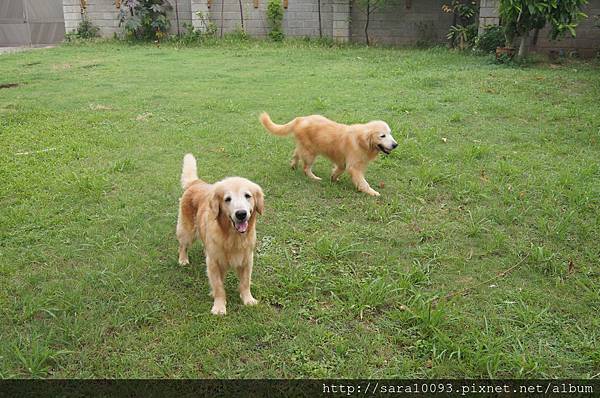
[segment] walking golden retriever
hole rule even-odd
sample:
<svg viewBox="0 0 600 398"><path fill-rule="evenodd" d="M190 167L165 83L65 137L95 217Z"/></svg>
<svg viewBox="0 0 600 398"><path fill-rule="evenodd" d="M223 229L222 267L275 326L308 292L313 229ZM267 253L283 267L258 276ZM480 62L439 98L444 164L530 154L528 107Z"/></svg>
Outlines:
<svg viewBox="0 0 600 398"><path fill-rule="evenodd" d="M380 151L388 155L398 145L391 134L391 128L383 121L372 121L365 124L348 125L337 123L319 115L314 115L296 118L284 125L274 124L267 113L261 113L260 120L263 126L274 135L285 136L294 133L296 145L291 162L291 167L296 168L298 161L302 159L304 173L313 180L322 180L312 173L312 165L317 155L323 155L330 159L334 164L331 177L332 181L337 181L344 171L348 171L357 189L370 195L379 196L379 192L373 190L363 176L369 162L373 160Z"/></svg>
<svg viewBox="0 0 600 398"><path fill-rule="evenodd" d="M225 275L230 266L235 269L239 278L239 290L241 299L244 305L252 305L257 304L250 290L256 234L255 228L257 213L262 214L264 207L264 195L260 186L244 178L238 177L229 177L211 185L198 178L196 160L192 154L186 154L183 160L181 183L184 193L180 200L176 234L179 242L179 263L183 265L190 264L187 251L197 236L203 241L206 259L207 273L214 301L211 313L217 315L226 315L226 296L224 288Z"/></svg>

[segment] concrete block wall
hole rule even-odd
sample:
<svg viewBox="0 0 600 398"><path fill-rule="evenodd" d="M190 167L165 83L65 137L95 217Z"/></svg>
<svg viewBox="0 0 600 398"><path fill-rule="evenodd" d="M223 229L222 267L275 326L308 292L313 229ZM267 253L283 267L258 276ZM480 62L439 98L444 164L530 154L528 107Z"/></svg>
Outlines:
<svg viewBox="0 0 600 398"><path fill-rule="evenodd" d="M369 25L369 35L371 43L409 45L420 42L429 43L443 43L447 42L446 36L453 20L452 14L444 13L441 8L445 1L429 0L400 0L396 3L377 10L371 14ZM351 42L365 42L364 29L366 18L366 11L354 2L351 13Z"/></svg>
<svg viewBox="0 0 600 398"><path fill-rule="evenodd" d="M177 31L177 26L178 24L177 19L179 19L179 29L181 33L185 32L184 24L192 24L192 15L191 0L170 0L171 6L172 4L172 9L169 14L171 25L170 32L176 35ZM175 5L177 5L177 16L175 10L176 12Z"/></svg>
<svg viewBox="0 0 600 398"><path fill-rule="evenodd" d="M315 0L293 0L288 2L288 7L284 12L284 17L283 26L285 34L292 37L319 37L319 23L318 2ZM323 37L332 37L333 19L333 6L331 0L321 0L321 29Z"/></svg>
<svg viewBox="0 0 600 398"><path fill-rule="evenodd" d="M318 0L291 0L288 4L288 8L284 10L283 29L286 36L297 37L310 36L319 38ZM240 6L239 0L212 0L208 11L212 22L216 23L219 28L218 33L222 30L224 34L235 30L241 27ZM268 0L242 0L242 6L244 18L244 28L249 35L256 37L266 37L269 31L266 15ZM321 0L321 29L324 37L332 37L333 21L332 0ZM192 0L192 8L203 12L207 10L207 0Z"/></svg>
<svg viewBox="0 0 600 398"><path fill-rule="evenodd" d="M100 28L100 35L107 37L111 37L115 34L119 34L123 31L119 25L119 10L115 5L114 0L87 0L87 14L91 21Z"/></svg>
<svg viewBox="0 0 600 398"><path fill-rule="evenodd" d="M441 11L441 6L447 1L439 0L398 0L393 4L375 11L371 16L369 32L372 43L388 44L445 43L448 30L453 20L452 15ZM331 37L339 41L364 42L364 26L366 19L364 9L358 5L357 0L321 0L321 15L322 33L324 37ZM591 17L582 22L577 29L577 37L553 41L548 38L548 29L541 30L535 50L546 52L553 51L571 52L575 50L582 56L594 56L600 49L600 29L594 16L600 15L600 0L590 0L584 11ZM184 24L192 24L199 29L200 23L194 12L202 11L218 26L218 33L230 32L241 26L239 0L211 0L210 9L207 0L170 0L171 4L177 1L180 32L184 31ZM288 7L284 11L283 29L285 34L292 37L319 37L318 0L288 0ZM119 25L119 13L114 0L87 0L87 13L93 23L100 27L101 34L106 37L121 33L122 29ZM255 37L266 37L269 30L266 18L267 0L241 0L244 16L244 26L247 33ZM62 0L66 32L76 29L81 20L81 0ZM485 25L499 25L498 6L499 0L480 0L479 25L481 30ZM171 22L171 33L177 33L177 24L174 7L169 15Z"/></svg>
<svg viewBox="0 0 600 398"><path fill-rule="evenodd" d="M235 30L241 28L240 7L238 0L212 0L209 10L210 20L218 26L217 35L229 33ZM244 28L249 35L256 37L265 37L268 31L265 15L266 11L266 2L263 0L258 1L258 8L255 8L253 0L241 0L244 19ZM202 0L198 2L206 4L208 0Z"/></svg>
<svg viewBox="0 0 600 398"><path fill-rule="evenodd" d="M479 20L479 24L478 31L480 35L486 26L495 26L499 25L499 15L498 10L499 0L480 0Z"/></svg>
<svg viewBox="0 0 600 398"><path fill-rule="evenodd" d="M352 9L351 4L351 0L333 0L332 9L332 36L334 40L341 42L347 42L350 40L351 12Z"/></svg>
<svg viewBox="0 0 600 398"><path fill-rule="evenodd" d="M191 6L190 4L191 12L191 18L193 27L197 30L204 32L207 28L206 23L207 23L206 18L210 15L210 11L208 6L208 2L206 0L202 1L195 0L191 0ZM202 12L203 18L202 18L197 14Z"/></svg>
<svg viewBox="0 0 600 398"><path fill-rule="evenodd" d="M81 21L81 5L80 0L63 0L63 10L65 27L65 31L68 33L76 30L78 26Z"/></svg>

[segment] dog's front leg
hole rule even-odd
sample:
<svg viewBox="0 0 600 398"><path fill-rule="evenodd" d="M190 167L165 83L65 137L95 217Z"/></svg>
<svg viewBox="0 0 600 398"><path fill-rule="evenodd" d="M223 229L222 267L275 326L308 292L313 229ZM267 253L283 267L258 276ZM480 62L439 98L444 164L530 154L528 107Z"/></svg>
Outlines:
<svg viewBox="0 0 600 398"><path fill-rule="evenodd" d="M210 312L215 315L226 315L226 296L223 281L223 274L217 262L208 257L206 258L207 268L207 273L212 293L214 299L213 306Z"/></svg>
<svg viewBox="0 0 600 398"><path fill-rule="evenodd" d="M351 176L353 182L359 191L364 192L370 195L375 196L380 196L379 192L373 190L365 179L364 175L362 170L355 167L351 167L347 170Z"/></svg>
<svg viewBox="0 0 600 398"><path fill-rule="evenodd" d="M239 285L240 297L244 305L254 305L258 303L258 302L252 295L250 290L252 270L253 266L253 255L251 255L247 263L243 264L239 267L235 267L237 272L239 280Z"/></svg>

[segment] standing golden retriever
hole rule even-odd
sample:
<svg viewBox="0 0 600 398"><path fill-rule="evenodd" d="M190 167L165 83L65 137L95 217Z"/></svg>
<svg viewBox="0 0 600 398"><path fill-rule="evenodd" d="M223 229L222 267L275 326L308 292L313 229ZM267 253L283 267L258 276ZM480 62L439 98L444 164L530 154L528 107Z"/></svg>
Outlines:
<svg viewBox="0 0 600 398"><path fill-rule="evenodd" d="M274 135L283 136L293 133L296 141L296 146L291 163L291 167L295 168L299 160L303 161L304 173L313 180L322 180L312 173L312 165L317 155L323 155L330 159L335 165L331 177L332 181L337 181L342 173L347 170L358 190L374 196L380 196L378 192L372 189L364 177L364 173L369 162L373 160L380 151L388 155L398 145L392 136L390 127L384 121L372 121L365 124L348 125L337 123L319 115L314 115L296 118L284 125L274 124L267 113L261 113L260 120L263 126Z"/></svg>
<svg viewBox="0 0 600 398"><path fill-rule="evenodd" d="M257 213L262 214L264 206L264 197L261 187L245 178L230 177L213 184L206 183L198 178L197 173L196 161L193 155L189 154L184 156L181 181L184 192L180 200L176 235L179 241L179 264L189 264L187 250L198 235L203 242L206 259L207 273L214 301L211 313L217 315L226 315L226 297L224 287L225 274L231 265L238 273L240 297L244 305L257 304L250 291L253 257L256 240L255 228Z"/></svg>

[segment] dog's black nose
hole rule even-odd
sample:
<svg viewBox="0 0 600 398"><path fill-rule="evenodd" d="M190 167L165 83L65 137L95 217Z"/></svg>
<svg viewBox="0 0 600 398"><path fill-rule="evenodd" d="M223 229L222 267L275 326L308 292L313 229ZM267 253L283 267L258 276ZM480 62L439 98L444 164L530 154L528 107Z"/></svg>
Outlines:
<svg viewBox="0 0 600 398"><path fill-rule="evenodd" d="M393 149L397 147L399 145L397 143L393 143L392 146Z"/></svg>
<svg viewBox="0 0 600 398"><path fill-rule="evenodd" d="M235 212L235 214L236 218L241 221L245 220L247 216L247 212L244 210L239 210Z"/></svg>

